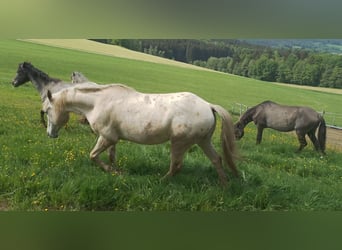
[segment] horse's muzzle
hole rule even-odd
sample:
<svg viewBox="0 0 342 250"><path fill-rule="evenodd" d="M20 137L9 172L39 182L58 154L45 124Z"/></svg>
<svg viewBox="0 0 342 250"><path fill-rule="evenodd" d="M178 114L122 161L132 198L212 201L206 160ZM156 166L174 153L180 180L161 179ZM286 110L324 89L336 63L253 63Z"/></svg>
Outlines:
<svg viewBox="0 0 342 250"><path fill-rule="evenodd" d="M12 86L17 87L18 85L17 86L17 81L16 80L12 80Z"/></svg>
<svg viewBox="0 0 342 250"><path fill-rule="evenodd" d="M47 133L48 137L53 138L58 138L58 134L55 134Z"/></svg>

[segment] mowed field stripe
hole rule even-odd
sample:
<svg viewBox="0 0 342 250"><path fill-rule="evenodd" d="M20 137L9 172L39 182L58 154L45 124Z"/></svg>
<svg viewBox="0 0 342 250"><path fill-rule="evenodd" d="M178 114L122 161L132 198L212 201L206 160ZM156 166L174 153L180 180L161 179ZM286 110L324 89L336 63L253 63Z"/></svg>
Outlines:
<svg viewBox="0 0 342 250"><path fill-rule="evenodd" d="M115 45L106 44L93 41L85 39L25 39L21 41L26 41L41 44L57 47L70 49L111 56L136 60L144 61L163 64L171 65L179 67L201 70L211 71L211 70L201 67L168 59L144 53L131 50Z"/></svg>

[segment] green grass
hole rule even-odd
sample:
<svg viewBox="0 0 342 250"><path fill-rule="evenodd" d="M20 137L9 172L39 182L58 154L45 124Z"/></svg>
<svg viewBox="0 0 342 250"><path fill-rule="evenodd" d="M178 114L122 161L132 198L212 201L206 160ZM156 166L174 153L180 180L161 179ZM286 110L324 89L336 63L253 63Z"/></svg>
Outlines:
<svg viewBox="0 0 342 250"><path fill-rule="evenodd" d="M198 147L193 147L185 158L183 169L180 174L166 181L159 180L168 171L169 159L169 143L153 146L144 146L122 141L118 144L117 151L118 166L125 172L121 175L113 175L102 172L99 167L90 162L89 153L94 144L96 137L87 126L79 124L76 116L72 116L67 128L62 128L59 139L51 139L46 136L46 132L39 122L40 98L31 83L15 89L10 84L19 63L26 60L52 76L68 80L72 71L78 70L84 73L88 78L100 83L119 82L127 84L141 91L152 92L192 91L210 102L219 104L228 109L236 102L252 105L267 99L283 103L310 106L318 110L324 109L329 112L342 113L339 103L340 95L284 87L250 79L217 73L194 70L87 53L10 40L0 40L0 53L3 57L0 64L0 209L11 210L68 210L163 211L219 211L236 210L240 211L279 210L303 211L316 210L342 210L342 166L341 153L329 148L326 157L322 158L314 151L311 144L300 154L296 154L295 150L298 146L296 138L290 135L266 130L261 145L255 146L255 127L251 124L247 127L245 137L237 143L241 156L238 166L241 178L231 178L228 187L224 189L220 187L215 170ZM215 148L219 149L219 127L214 137ZM105 154L102 159L107 160Z"/></svg>

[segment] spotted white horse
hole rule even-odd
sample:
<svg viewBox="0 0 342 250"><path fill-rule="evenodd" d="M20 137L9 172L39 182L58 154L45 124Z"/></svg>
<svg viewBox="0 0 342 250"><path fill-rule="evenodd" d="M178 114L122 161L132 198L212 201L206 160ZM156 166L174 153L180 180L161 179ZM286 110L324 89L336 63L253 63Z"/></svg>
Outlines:
<svg viewBox="0 0 342 250"><path fill-rule="evenodd" d="M197 143L216 168L221 184L225 185L227 181L222 165L222 159L213 147L211 139L216 126L215 112L222 118L221 135L223 158L230 168L235 176L239 175L235 164L236 153L235 144L234 127L229 113L221 106L209 103L194 94L186 92L161 94L151 94L141 93L129 87L119 84L113 84L94 87L86 87L76 86L53 94L49 91L47 96L49 101L45 108L48 115L47 135L56 138L60 129L69 120L69 111L85 115L93 131L99 135L95 146L90 154L90 158L98 164L106 171L117 171L109 165L100 160L99 155L108 148L110 162L115 164L115 146L120 139L142 144L160 144L169 140L171 144L171 161L169 170L164 177L172 176L181 170L184 154L193 145Z"/></svg>

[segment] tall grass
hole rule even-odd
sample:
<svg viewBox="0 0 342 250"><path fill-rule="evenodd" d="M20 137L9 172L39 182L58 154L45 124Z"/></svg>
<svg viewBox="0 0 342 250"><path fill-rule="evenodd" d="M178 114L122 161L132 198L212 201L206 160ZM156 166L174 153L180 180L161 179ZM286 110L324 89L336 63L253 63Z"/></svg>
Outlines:
<svg viewBox="0 0 342 250"><path fill-rule="evenodd" d="M72 116L68 126L62 129L59 138L54 140L47 137L45 130L39 123L40 100L38 94L31 84L15 89L9 83L15 73L18 63L27 60L52 76L67 80L73 70L83 71L90 79L101 83L121 82L147 92L193 91L211 102L219 104L229 109L232 103L239 102L250 104L267 99L290 104L310 104L316 108L322 105L335 112L339 112L338 95L282 87L258 81L216 73L191 70L169 66L92 54L50 47L17 41L8 41L0 40L0 52L7 59L0 61L0 210L36 210L41 211L62 210L159 211L219 211L236 210L240 211L269 210L340 210L342 206L342 174L341 153L329 148L326 157L322 158L313 149L313 145L308 145L300 155L295 153L298 143L295 137L287 134L265 130L262 145L255 146L255 128L252 124L247 127L245 137L237 143L241 156L238 166L241 176L233 179L228 169L227 174L231 177L227 188L222 188L219 184L216 171L198 147L193 147L185 157L184 166L180 174L168 180L161 181L161 177L167 172L169 163L169 144L145 146L123 141L119 142L117 149L117 165L125 172L121 175L106 174L89 160L89 153L96 139L89 127L78 123L76 116ZM214 136L214 145L219 150L219 125ZM103 160L107 160L106 155L102 155Z"/></svg>

